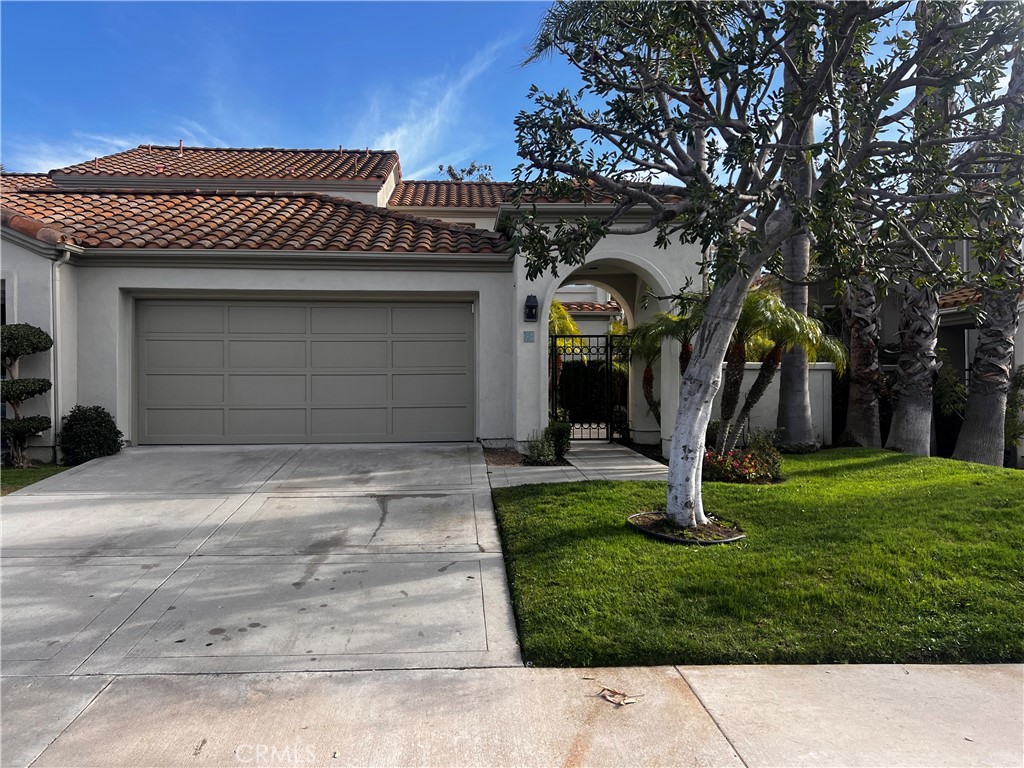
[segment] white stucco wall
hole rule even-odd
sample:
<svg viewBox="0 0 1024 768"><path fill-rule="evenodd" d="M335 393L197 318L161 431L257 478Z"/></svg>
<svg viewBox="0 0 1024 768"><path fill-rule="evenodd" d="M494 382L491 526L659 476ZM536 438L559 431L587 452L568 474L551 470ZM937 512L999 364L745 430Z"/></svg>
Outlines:
<svg viewBox="0 0 1024 768"><path fill-rule="evenodd" d="M84 267L78 270L78 398L81 403L102 405L114 414L119 427L129 439L135 440L134 345L134 301L140 297L187 296L205 298L320 300L354 299L359 300L406 298L421 300L460 298L475 301L477 380L476 428L478 439L503 443L513 436L512 381L512 347L507 324L512 311L511 273L496 272L342 269L286 269L135 267Z"/></svg>
<svg viewBox="0 0 1024 768"><path fill-rule="evenodd" d="M809 366L809 388L813 431L817 439L824 445L831 445L833 441L832 426L832 372L835 366L825 363L816 363ZM755 431L776 430L778 407L780 375L777 373L764 395L752 411L749 422L749 429ZM737 410L741 408L748 392L758 374L760 367L760 363L748 363L745 368L739 403ZM716 397L712 419L720 418L721 389Z"/></svg>

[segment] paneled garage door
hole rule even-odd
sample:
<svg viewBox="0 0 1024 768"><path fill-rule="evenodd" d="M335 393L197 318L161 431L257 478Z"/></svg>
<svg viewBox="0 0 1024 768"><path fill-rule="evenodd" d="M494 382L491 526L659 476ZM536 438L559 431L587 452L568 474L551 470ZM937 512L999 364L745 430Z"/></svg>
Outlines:
<svg viewBox="0 0 1024 768"><path fill-rule="evenodd" d="M297 442L465 441L474 439L473 327L470 303L333 303L165 301L145 300L137 304L139 444L231 444Z"/></svg>

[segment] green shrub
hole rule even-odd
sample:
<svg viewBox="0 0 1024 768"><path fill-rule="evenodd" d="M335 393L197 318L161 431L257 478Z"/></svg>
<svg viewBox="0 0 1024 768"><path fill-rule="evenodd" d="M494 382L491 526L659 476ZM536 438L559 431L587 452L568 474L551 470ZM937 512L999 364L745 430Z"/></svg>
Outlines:
<svg viewBox="0 0 1024 768"><path fill-rule="evenodd" d="M2 418L2 431L5 439L23 445L29 437L36 435L49 429L51 425L51 418L37 415L12 419Z"/></svg>
<svg viewBox="0 0 1024 768"><path fill-rule="evenodd" d="M59 440L65 463L69 465L77 465L96 458L115 454L122 449L123 435L116 425L110 413L100 406L87 406L75 405L63 420Z"/></svg>
<svg viewBox="0 0 1024 768"><path fill-rule="evenodd" d="M52 387L50 380L41 378L20 378L18 379L6 379L0 382L0 397L4 402L20 404L32 397L47 393Z"/></svg>
<svg viewBox="0 0 1024 768"><path fill-rule="evenodd" d="M569 423L556 421L549 424L544 433L544 437L551 442L555 458L559 460L563 459L570 449L573 426Z"/></svg>
<svg viewBox="0 0 1024 768"><path fill-rule="evenodd" d="M11 361L10 365L20 357L49 350L53 345L53 341L49 334L37 327L24 323L4 325L0 337L0 351L6 364Z"/></svg>
<svg viewBox="0 0 1024 768"><path fill-rule="evenodd" d="M706 450L703 464L702 479L706 481L757 484L766 484L778 482L784 479L781 471L782 457L774 442L776 433L772 431L758 431L752 434L746 449L730 451L723 455L711 450Z"/></svg>
<svg viewBox="0 0 1024 768"><path fill-rule="evenodd" d="M546 432L540 433L534 432L529 440L526 441L526 449L525 460L526 464L538 466L553 465L557 461L554 444Z"/></svg>

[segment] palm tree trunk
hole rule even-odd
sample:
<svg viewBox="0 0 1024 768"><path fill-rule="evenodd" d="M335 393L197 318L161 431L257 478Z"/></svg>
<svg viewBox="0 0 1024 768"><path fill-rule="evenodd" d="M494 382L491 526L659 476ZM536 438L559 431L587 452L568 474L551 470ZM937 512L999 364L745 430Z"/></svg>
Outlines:
<svg viewBox="0 0 1024 768"><path fill-rule="evenodd" d="M654 396L653 388L654 384L654 374L652 365L648 362L645 366L642 378L642 392L648 406L659 427L661 423L660 402Z"/></svg>
<svg viewBox="0 0 1024 768"><path fill-rule="evenodd" d="M744 404L735 422L736 428L732 430L729 439L722 452L733 450L738 440L740 429L756 405L761 399L774 378L782 360L783 350L781 345L776 344L762 362L757 376L745 399Z"/></svg>
<svg viewBox="0 0 1024 768"><path fill-rule="evenodd" d="M743 381L745 365L745 348L743 342L733 339L728 348L725 360L725 377L720 410L720 422L715 449L719 454L723 453L730 432L733 425L733 418L738 404Z"/></svg>
<svg viewBox="0 0 1024 768"><path fill-rule="evenodd" d="M881 448L879 405L881 385L881 372L878 355L879 340L878 333L879 329L875 288L868 278L860 276L847 283L843 303L843 315L850 332L849 395L846 425L846 436L858 446Z"/></svg>
<svg viewBox="0 0 1024 768"><path fill-rule="evenodd" d="M964 420L953 455L955 459L1003 467L1005 421L1007 396L1014 363L1014 341L1019 325L1019 294L1022 287L1019 283L1003 289L984 292L982 305L984 320L979 329L978 342L972 366L972 375Z"/></svg>
<svg viewBox="0 0 1024 768"><path fill-rule="evenodd" d="M701 492L701 473L705 447L705 433L711 418L713 402L722 382L722 365L743 304L743 299L752 280L737 273L726 282L716 285L710 295L706 313L694 341L693 350L680 384L679 408L676 416L669 459L666 515L679 526L694 527L707 523Z"/></svg>
<svg viewBox="0 0 1024 768"><path fill-rule="evenodd" d="M922 456L930 456L934 382L940 365L936 355L938 320L938 306L936 292L928 284L920 287L908 282L902 289L900 332L900 353L894 390L898 396L885 448Z"/></svg>

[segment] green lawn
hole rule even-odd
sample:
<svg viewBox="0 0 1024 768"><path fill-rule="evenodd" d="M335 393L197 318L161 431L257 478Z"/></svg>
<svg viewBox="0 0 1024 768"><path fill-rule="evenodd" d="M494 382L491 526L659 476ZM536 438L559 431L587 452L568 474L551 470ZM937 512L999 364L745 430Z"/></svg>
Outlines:
<svg viewBox="0 0 1024 768"><path fill-rule="evenodd" d="M45 465L28 469L0 469L0 496L4 496L64 471L67 467L52 465Z"/></svg>
<svg viewBox="0 0 1024 768"><path fill-rule="evenodd" d="M1022 662L1024 651L1024 473L940 459L925 459L867 449L839 449L785 459L786 482L775 486L704 485L707 511L739 522L749 537L739 544L704 547L674 545L650 540L623 525L629 513L665 506L663 482L593 482L515 487L494 491L524 657L533 664L550 666L655 664L869 662Z"/></svg>

